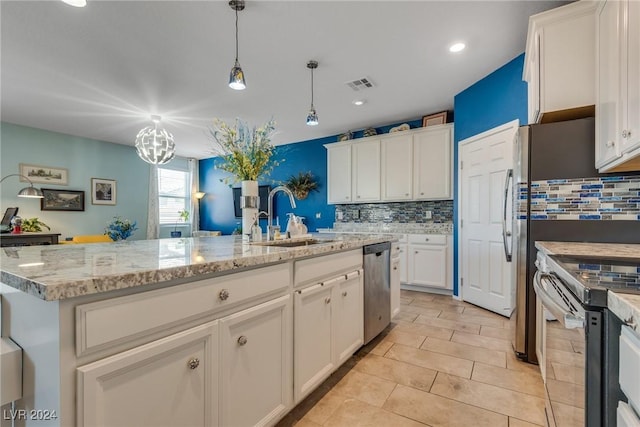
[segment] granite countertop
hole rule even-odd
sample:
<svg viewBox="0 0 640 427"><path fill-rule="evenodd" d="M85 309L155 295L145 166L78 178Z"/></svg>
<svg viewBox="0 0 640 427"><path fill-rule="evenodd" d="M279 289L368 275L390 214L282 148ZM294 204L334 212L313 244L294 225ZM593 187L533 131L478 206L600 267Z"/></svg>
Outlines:
<svg viewBox="0 0 640 427"><path fill-rule="evenodd" d="M548 255L559 255L593 257L637 261L640 270L640 244L593 243L557 242L541 241L537 241L535 245L537 249ZM640 333L640 295L635 294L619 293L609 290L607 293L607 304L609 309L619 318L638 333Z"/></svg>
<svg viewBox="0 0 640 427"><path fill-rule="evenodd" d="M397 240L394 236L378 234L366 235L342 235L316 234L312 237L328 242L308 246L290 247L262 246L243 243L240 236L229 236L150 240L68 245L30 246L2 248L0 252L0 282L44 300L51 301L180 279L191 278L222 272L280 262L310 256L322 255L361 247L365 245Z"/></svg>
<svg viewBox="0 0 640 427"><path fill-rule="evenodd" d="M453 223L449 222L445 223L435 223L431 222L425 223L344 223L335 222L333 228L318 229L319 232L338 233L373 233L412 234L453 234Z"/></svg>

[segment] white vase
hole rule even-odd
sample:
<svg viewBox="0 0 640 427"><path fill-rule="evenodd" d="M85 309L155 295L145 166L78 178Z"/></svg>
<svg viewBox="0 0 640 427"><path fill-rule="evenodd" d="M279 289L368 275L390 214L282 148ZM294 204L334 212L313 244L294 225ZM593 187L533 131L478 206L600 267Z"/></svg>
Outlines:
<svg viewBox="0 0 640 427"><path fill-rule="evenodd" d="M241 192L240 205L242 209L242 232L243 240L248 241L250 238L251 232L251 228L258 214L259 198L258 181L246 180L241 182Z"/></svg>

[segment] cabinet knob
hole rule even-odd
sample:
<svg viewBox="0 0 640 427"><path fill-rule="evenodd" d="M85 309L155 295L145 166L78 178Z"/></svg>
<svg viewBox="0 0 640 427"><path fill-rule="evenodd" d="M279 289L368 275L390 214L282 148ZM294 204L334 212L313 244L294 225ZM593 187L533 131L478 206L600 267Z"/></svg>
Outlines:
<svg viewBox="0 0 640 427"><path fill-rule="evenodd" d="M347 291L344 291L342 294L343 297L346 297L348 295Z"/></svg>
<svg viewBox="0 0 640 427"><path fill-rule="evenodd" d="M237 341L240 346L245 346L243 345L247 344L248 340L246 336L240 336Z"/></svg>
<svg viewBox="0 0 640 427"><path fill-rule="evenodd" d="M416 251L413 253L417 254L420 252Z"/></svg>
<svg viewBox="0 0 640 427"><path fill-rule="evenodd" d="M614 146L615 144L615 142L613 141L607 141L606 143L606 147L610 148Z"/></svg>
<svg viewBox="0 0 640 427"><path fill-rule="evenodd" d="M395 266L394 265L393 270L397 270L397 266Z"/></svg>
<svg viewBox="0 0 640 427"><path fill-rule="evenodd" d="M357 198L360 198L362 196L358 195Z"/></svg>
<svg viewBox="0 0 640 427"><path fill-rule="evenodd" d="M405 196L409 196L409 193L405 193Z"/></svg>
<svg viewBox="0 0 640 427"><path fill-rule="evenodd" d="M426 240L428 243L429 239L430 238L425 238L425 242Z"/></svg>
<svg viewBox="0 0 640 427"><path fill-rule="evenodd" d="M223 301L227 300L229 297L229 291L225 289L224 289L220 291L219 295L219 299Z"/></svg>
<svg viewBox="0 0 640 427"><path fill-rule="evenodd" d="M194 370L199 366L199 362L200 363L198 358L191 358L187 363L187 367L188 365L189 369Z"/></svg>
<svg viewBox="0 0 640 427"><path fill-rule="evenodd" d="M422 195L424 195L424 192L419 193Z"/></svg>
<svg viewBox="0 0 640 427"><path fill-rule="evenodd" d="M330 297L326 297L325 300L325 304L330 304L331 300L331 299Z"/></svg>
<svg viewBox="0 0 640 427"><path fill-rule="evenodd" d="M631 131L629 130L623 130L622 135L623 138L630 138L631 136Z"/></svg>

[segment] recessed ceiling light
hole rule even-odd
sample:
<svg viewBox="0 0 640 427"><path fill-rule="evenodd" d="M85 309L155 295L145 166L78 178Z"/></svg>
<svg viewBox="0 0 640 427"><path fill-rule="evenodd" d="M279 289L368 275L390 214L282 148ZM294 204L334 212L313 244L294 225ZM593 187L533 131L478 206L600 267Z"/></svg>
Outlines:
<svg viewBox="0 0 640 427"><path fill-rule="evenodd" d="M366 100L354 100L352 103L357 106L361 106L366 103Z"/></svg>
<svg viewBox="0 0 640 427"><path fill-rule="evenodd" d="M465 49L466 45L463 43L459 42L454 44L449 47L449 51L453 53L459 52Z"/></svg>
<svg viewBox="0 0 640 427"><path fill-rule="evenodd" d="M86 0L61 0L65 3L72 6L77 7L85 7L86 5Z"/></svg>

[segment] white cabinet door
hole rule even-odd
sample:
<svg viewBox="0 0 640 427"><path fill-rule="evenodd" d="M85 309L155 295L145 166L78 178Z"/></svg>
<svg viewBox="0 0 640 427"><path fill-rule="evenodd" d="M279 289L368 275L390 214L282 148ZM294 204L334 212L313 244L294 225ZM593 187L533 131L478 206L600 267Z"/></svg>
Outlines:
<svg viewBox="0 0 640 427"><path fill-rule="evenodd" d="M294 397L295 403L299 402L333 372L335 366L331 347L332 339L332 291L331 284L319 284L294 292Z"/></svg>
<svg viewBox="0 0 640 427"><path fill-rule="evenodd" d="M352 153L353 157L352 162L352 198L354 202L363 202L376 201L380 200L380 140L376 140L352 144Z"/></svg>
<svg viewBox="0 0 640 427"><path fill-rule="evenodd" d="M423 285L438 288L447 289L447 247L434 245L409 245L409 255L410 259L409 264L409 282L413 285Z"/></svg>
<svg viewBox="0 0 640 427"><path fill-rule="evenodd" d="M287 295L231 315L220 320L221 348L221 370L220 423L224 426L250 426L271 424L290 409L291 401L292 367L291 352L291 295Z"/></svg>
<svg viewBox="0 0 640 427"><path fill-rule="evenodd" d="M399 275L401 283L408 283L408 245L405 243L399 243L399 261L400 259L399 268L400 272Z"/></svg>
<svg viewBox="0 0 640 427"><path fill-rule="evenodd" d="M333 287L332 303L334 306L334 346L335 367L339 366L352 356L356 350L362 346L364 335L363 288L363 276L359 270L348 274L345 278L337 281Z"/></svg>
<svg viewBox="0 0 640 427"><path fill-rule="evenodd" d="M392 257L391 260L390 285L391 314L391 318L395 317L399 313L400 309L400 257Z"/></svg>
<svg viewBox="0 0 640 427"><path fill-rule="evenodd" d="M327 181L328 203L332 204L351 203L352 173L351 144L335 145L327 146L327 170L328 176Z"/></svg>
<svg viewBox="0 0 640 427"><path fill-rule="evenodd" d="M619 137L619 124L618 120L620 104L618 101L620 84L620 49L618 35L618 28L620 21L620 1L608 1L601 4L597 12L597 50L598 54L597 77L596 131L596 167L600 168L620 156Z"/></svg>
<svg viewBox="0 0 640 427"><path fill-rule="evenodd" d="M412 135L399 135L384 139L381 144L382 162L382 191L381 200L388 201L411 200L412 196L413 167L412 169L413 150Z"/></svg>
<svg viewBox="0 0 640 427"><path fill-rule="evenodd" d="M624 38L626 42L626 50L623 50L622 75L622 87L621 91L622 99L622 147L621 151L624 153L631 152L640 146L640 2L636 0L630 0L622 3L623 11L623 15L626 19L622 27L627 32Z"/></svg>
<svg viewBox="0 0 640 427"><path fill-rule="evenodd" d="M414 157L413 164L414 173L413 198L418 200L431 199L451 199L451 194L452 128L450 124L446 124L415 134L413 138L413 153Z"/></svg>
<svg viewBox="0 0 640 427"><path fill-rule="evenodd" d="M77 369L77 382L78 426L213 426L218 425L217 403L218 395L218 322L214 321L81 367Z"/></svg>

